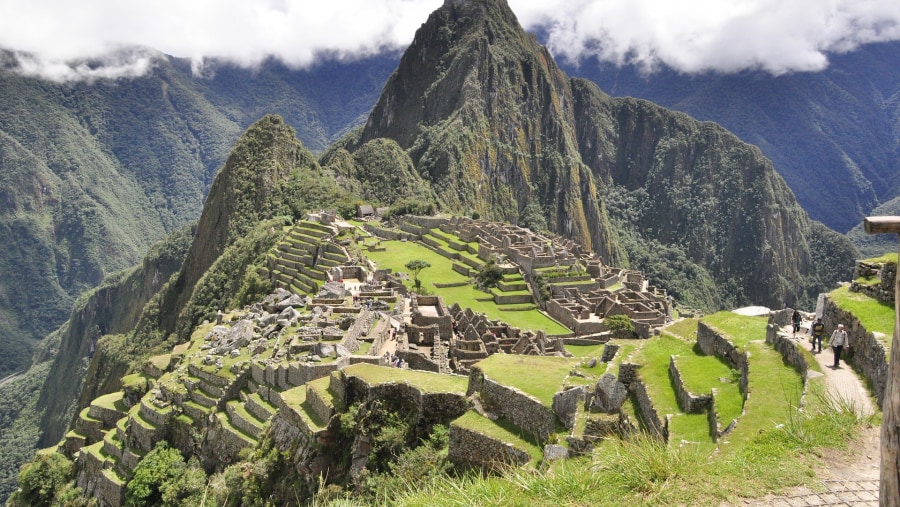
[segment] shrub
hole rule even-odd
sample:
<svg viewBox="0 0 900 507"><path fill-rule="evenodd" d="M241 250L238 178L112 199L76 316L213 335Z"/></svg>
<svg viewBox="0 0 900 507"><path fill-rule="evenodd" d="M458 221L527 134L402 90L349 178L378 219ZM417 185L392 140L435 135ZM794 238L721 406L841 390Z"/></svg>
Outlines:
<svg viewBox="0 0 900 507"><path fill-rule="evenodd" d="M633 323L629 317L625 315L615 315L606 318L604 321L605 326L616 335L623 338L628 338L632 336L635 328Z"/></svg>
<svg viewBox="0 0 900 507"><path fill-rule="evenodd" d="M46 506L55 505L54 501L57 493L72 478L73 470L73 463L60 453L39 454L34 461L24 466L19 476L20 491L13 495L8 505L19 506Z"/></svg>

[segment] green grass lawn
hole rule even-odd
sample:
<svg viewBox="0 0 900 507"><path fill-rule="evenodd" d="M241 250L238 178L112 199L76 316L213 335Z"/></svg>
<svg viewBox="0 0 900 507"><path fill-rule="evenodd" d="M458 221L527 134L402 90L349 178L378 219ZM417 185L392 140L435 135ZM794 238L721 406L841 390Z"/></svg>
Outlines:
<svg viewBox="0 0 900 507"><path fill-rule="evenodd" d="M584 358L595 357L599 359L602 356L605 345L604 344L594 345L583 345L567 344L565 349L578 358Z"/></svg>
<svg viewBox="0 0 900 507"><path fill-rule="evenodd" d="M748 345L747 350L750 355L749 395L745 405L746 412L728 439L732 441L744 441L759 433L775 429L778 425L787 423L796 412L799 405L803 387L803 380L797 371L785 365L780 353L763 343L753 342Z"/></svg>
<svg viewBox="0 0 900 507"><path fill-rule="evenodd" d="M564 381L573 367L579 361L569 358L498 354L494 354L476 364L489 378L501 384L517 388L524 392L533 396L550 408L554 396L561 388Z"/></svg>
<svg viewBox="0 0 900 507"><path fill-rule="evenodd" d="M447 392L452 393L465 394L468 386L468 377L455 375L448 375L415 370L410 370L374 365L366 363L360 363L343 368L345 375L358 377L371 385L393 382L400 383L407 383L427 393Z"/></svg>
<svg viewBox="0 0 900 507"><path fill-rule="evenodd" d="M701 320L716 329L728 335L735 346L740 347L745 346L750 340L764 340L767 323L767 317L761 316L746 316L728 311L722 311L711 315L703 317Z"/></svg>
<svg viewBox="0 0 900 507"><path fill-rule="evenodd" d="M890 355L890 351L896 316L893 305L882 303L860 293L850 292L847 287L841 287L828 294L831 300L839 307L853 314L868 331L883 333L886 337L880 340L884 345L888 356Z"/></svg>
<svg viewBox="0 0 900 507"><path fill-rule="evenodd" d="M508 312L504 312L492 301L478 301L477 298L490 298L490 294L480 291L470 284L458 287L436 288L433 283L449 283L468 282L469 278L452 270L453 261L417 243L397 241L383 241L382 245L386 250L382 252L366 252L366 256L377 264L380 269L390 269L396 272L409 272L404 266L411 260L423 260L429 263L431 267L423 269L419 276L422 285L431 292L442 297L448 306L457 303L463 308L470 308L475 312L482 313L494 320L500 320L520 329L542 330L549 334L569 334L571 331L538 310ZM412 287L411 279L407 285Z"/></svg>
<svg viewBox="0 0 900 507"><path fill-rule="evenodd" d="M658 413L661 418L668 414L676 414L669 428L671 441L687 440L693 442L712 443L705 414L683 414L680 408L670 379L669 368L670 356L675 355L687 357L693 355L693 343L666 333L648 341L633 354L633 362L642 366L639 370L639 374Z"/></svg>

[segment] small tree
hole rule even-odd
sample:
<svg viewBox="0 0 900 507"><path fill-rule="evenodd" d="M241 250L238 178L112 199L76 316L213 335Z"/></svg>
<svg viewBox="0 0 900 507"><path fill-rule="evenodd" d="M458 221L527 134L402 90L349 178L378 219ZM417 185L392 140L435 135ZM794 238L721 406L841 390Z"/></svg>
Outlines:
<svg viewBox="0 0 900 507"><path fill-rule="evenodd" d="M623 338L630 338L634 332L634 325L630 318L626 315L616 315L605 318L604 322L605 326L617 336Z"/></svg>
<svg viewBox="0 0 900 507"><path fill-rule="evenodd" d="M493 287L496 287L503 276L502 272L496 261L496 258L492 256L482 267L476 276L476 284L479 289L486 291Z"/></svg>
<svg viewBox="0 0 900 507"><path fill-rule="evenodd" d="M418 277L421 271L426 268L431 267L430 263L424 260L417 259L409 261L404 267L413 273L414 286L417 291L421 289L421 282Z"/></svg>

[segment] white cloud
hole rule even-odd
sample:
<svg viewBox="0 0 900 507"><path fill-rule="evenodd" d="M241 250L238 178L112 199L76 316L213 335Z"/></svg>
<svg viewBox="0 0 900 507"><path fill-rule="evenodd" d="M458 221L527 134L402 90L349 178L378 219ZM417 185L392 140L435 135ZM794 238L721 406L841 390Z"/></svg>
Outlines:
<svg viewBox="0 0 900 507"><path fill-rule="evenodd" d="M747 69L761 69L776 74L792 71L818 71L827 66L827 52L847 52L865 43L900 40L900 3L895 0L684 0L677 2L664 0L512 0L513 7L525 27L543 26L549 33L548 45L553 53L575 60L590 56L617 63L634 63L649 70L661 63L686 73L709 71L732 72Z"/></svg>
<svg viewBox="0 0 900 507"><path fill-rule="evenodd" d="M251 66L272 55L293 66L306 66L325 56L333 58L353 58L407 46L430 12L439 7L442 0L159 0L155 1L87 0L0 0L0 47L33 56L19 59L23 72L63 80L137 75L151 66L148 51L121 52L122 47L139 46L194 60L199 69L204 58L220 58ZM525 28L544 28L549 34L549 47L555 54L572 59L595 57L618 63L634 63L650 69L661 63L685 72L717 71L728 72L757 67L776 74L796 70L818 70L827 65L827 52L851 50L863 43L900 39L900 2L894 0L632 0L508 0ZM94 59L92 65L83 64L84 59Z"/></svg>

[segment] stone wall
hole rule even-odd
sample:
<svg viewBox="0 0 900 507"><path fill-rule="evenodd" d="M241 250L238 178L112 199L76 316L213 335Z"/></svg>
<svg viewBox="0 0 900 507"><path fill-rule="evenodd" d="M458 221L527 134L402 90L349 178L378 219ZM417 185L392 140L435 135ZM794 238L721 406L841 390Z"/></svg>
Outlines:
<svg viewBox="0 0 900 507"><path fill-rule="evenodd" d="M803 378L806 379L809 366L806 360L797 347L797 342L788 337L777 333L780 328L778 323L774 322L770 315L770 322L767 327L766 334L766 343L772 345L774 349L780 353L784 361L796 368ZM803 335L804 340L808 335Z"/></svg>
<svg viewBox="0 0 900 507"><path fill-rule="evenodd" d="M699 414L709 410L712 403L712 397L708 394L693 394L685 387L677 364L677 356L670 356L669 372L674 389L680 408L687 413Z"/></svg>
<svg viewBox="0 0 900 507"><path fill-rule="evenodd" d="M451 424L449 434L449 444L448 457L452 462L465 465L478 465L489 468L503 468L508 465L519 466L527 464L531 459L528 453L513 446L477 432Z"/></svg>
<svg viewBox="0 0 900 507"><path fill-rule="evenodd" d="M556 415L551 408L544 406L538 399L515 388L502 385L490 379L478 368L473 368L470 375L468 394L479 392L487 410L494 412L521 428L539 442L546 442L549 437L555 430L558 420Z"/></svg>
<svg viewBox="0 0 900 507"><path fill-rule="evenodd" d="M739 389L745 401L747 397L747 392L749 372L749 366L746 352L740 350L729 340L721 333L702 321L698 322L697 343L704 354L709 355L714 355L726 361L731 368L738 370L740 374Z"/></svg>
<svg viewBox="0 0 900 507"><path fill-rule="evenodd" d="M872 389L880 407L883 402L885 388L888 377L888 356L884 345L851 314L835 305L830 298L825 298L822 317L826 327L826 336L830 337L838 323L843 323L848 334L850 345L849 350L845 349L843 358L857 371L869 380Z"/></svg>
<svg viewBox="0 0 900 507"><path fill-rule="evenodd" d="M897 264L892 262L888 263L869 263L858 261L856 265L853 277L855 279L863 278L868 280L875 279L879 280L878 283L859 283L855 281L851 283L850 290L854 292L858 292L885 303L893 305L895 296L894 290L897 268Z"/></svg>
<svg viewBox="0 0 900 507"><path fill-rule="evenodd" d="M643 382L642 381L638 372L640 366L635 364L627 363L621 363L619 371L619 381L627 386L630 394L632 395L637 403L640 413L639 415L644 424L646 430L652 435L668 441L668 417L661 418L656 410Z"/></svg>

